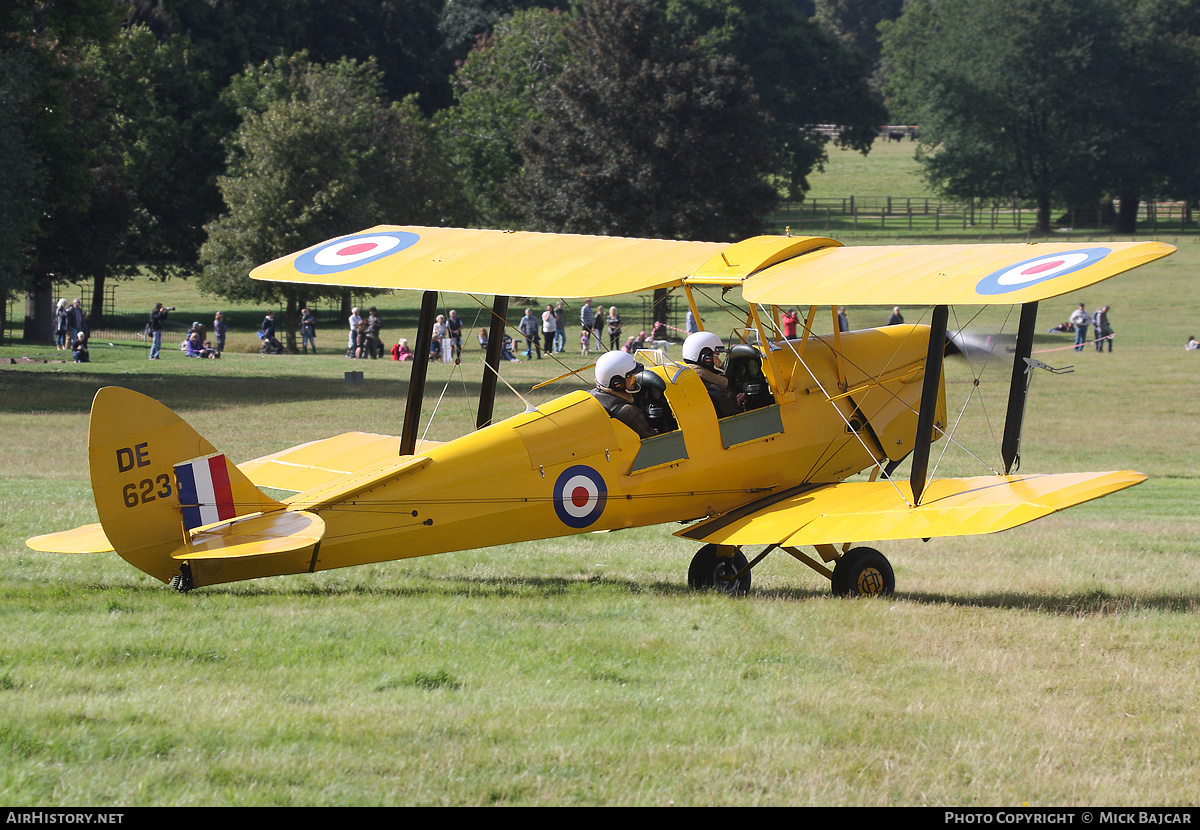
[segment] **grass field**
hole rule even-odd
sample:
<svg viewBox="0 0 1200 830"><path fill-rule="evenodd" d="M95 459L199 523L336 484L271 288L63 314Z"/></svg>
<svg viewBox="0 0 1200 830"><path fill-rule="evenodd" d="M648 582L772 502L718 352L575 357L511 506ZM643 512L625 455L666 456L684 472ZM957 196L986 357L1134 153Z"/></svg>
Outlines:
<svg viewBox="0 0 1200 830"><path fill-rule="evenodd" d="M1035 356L1074 373L1034 377L1021 471L1139 469L1148 483L1001 535L881 544L897 570L897 595L889 600L835 601L826 582L788 557L773 555L756 568L752 595L736 600L686 590L686 567L695 548L662 527L414 559L390 564L175 593L111 555L59 556L30 552L25 537L96 520L86 474L87 411L96 388L117 383L160 398L237 462L346 429L399 433L409 366L343 359L341 329L321 331L322 355L265 357L247 352L260 309L235 309L234 351L219 361L191 361L170 350L153 364L139 341L94 342L92 364L29 363L0 367L0 802L10 806L136 805L1197 805L1200 756L1200 516L1200 355L1181 348L1200 316L1200 242L1163 237L1181 250L1160 263L1042 305ZM952 412L974 391L958 436L995 458L1008 369L989 367L978 388L964 363L947 367ZM425 414L438 407L427 437L445 440L470 428L481 367L432 365ZM1074 353L1063 336L1044 334L1079 302L1110 305L1117 336L1112 354ZM133 306L160 300L180 307L177 318L208 321L215 306L182 282L122 286ZM505 364L504 377L537 402L561 393L572 381L528 393L533 383L586 363L571 353L563 362ZM378 297L390 340L409 335L416 296ZM938 469L945 475L983 472L971 457L949 451ZM883 323L885 309L850 309L856 326ZM972 330L999 332L1003 310L973 318ZM57 357L19 344L0 349L0 356ZM524 408L502 385L498 415ZM467 321L481 326L469 298L454 298ZM343 382L350 369L364 371L361 387ZM952 328L973 312L956 308Z"/></svg>

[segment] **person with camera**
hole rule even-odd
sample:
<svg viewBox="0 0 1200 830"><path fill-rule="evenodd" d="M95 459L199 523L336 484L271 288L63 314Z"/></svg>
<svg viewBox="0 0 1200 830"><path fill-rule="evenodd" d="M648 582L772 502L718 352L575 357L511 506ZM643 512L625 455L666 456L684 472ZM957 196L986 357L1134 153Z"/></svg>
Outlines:
<svg viewBox="0 0 1200 830"><path fill-rule="evenodd" d="M174 311L175 307L164 307L160 301L155 306L151 313L149 326L151 339L150 360L160 359L162 332L162 326L169 312Z"/></svg>

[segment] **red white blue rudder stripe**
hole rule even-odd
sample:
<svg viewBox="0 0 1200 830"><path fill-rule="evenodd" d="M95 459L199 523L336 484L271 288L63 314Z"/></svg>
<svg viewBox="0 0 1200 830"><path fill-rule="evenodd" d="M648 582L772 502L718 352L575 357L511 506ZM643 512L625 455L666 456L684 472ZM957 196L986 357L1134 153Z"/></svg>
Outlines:
<svg viewBox="0 0 1200 830"><path fill-rule="evenodd" d="M200 458L177 464L174 468L184 524L187 530L225 520L235 518L237 514L225 455L219 454Z"/></svg>

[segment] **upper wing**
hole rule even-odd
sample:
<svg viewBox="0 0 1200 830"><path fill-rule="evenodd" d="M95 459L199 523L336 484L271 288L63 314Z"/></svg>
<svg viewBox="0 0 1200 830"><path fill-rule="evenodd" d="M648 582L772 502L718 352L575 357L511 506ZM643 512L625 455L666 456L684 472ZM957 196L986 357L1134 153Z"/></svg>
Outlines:
<svg viewBox="0 0 1200 830"><path fill-rule="evenodd" d="M460 293L556 297L610 296L677 284L728 245L712 243L488 230L381 226L333 240L260 266L250 273L254 279L395 289L437 290Z"/></svg>
<svg viewBox="0 0 1200 830"><path fill-rule="evenodd" d="M769 267L745 280L742 293L747 301L768 304L858 305L1017 304L1041 300L1074 291L1168 255L1176 248L1160 242L1040 243L884 246L864 246L825 248Z"/></svg>
<svg viewBox="0 0 1200 830"><path fill-rule="evenodd" d="M731 244L653 239L442 228L379 226L362 232L330 240L256 268L250 275L255 279L303 283L543 297L604 297L687 283L741 286L746 300L754 303L836 305L875 304L1015 304L1045 299L1073 291L1172 253L1174 247L1156 242L967 244L961 245L843 246L831 238L762 236Z"/></svg>
<svg viewBox="0 0 1200 830"><path fill-rule="evenodd" d="M1095 473L1071 473L1044 475L988 476L930 481L919 506L911 507L912 493L907 483L876 482L846 482L818 487L785 499L710 519L678 532L678 536L711 543L738 545L778 544L792 546L984 534L1012 528L1066 508L1141 483L1147 476L1131 471Z"/></svg>

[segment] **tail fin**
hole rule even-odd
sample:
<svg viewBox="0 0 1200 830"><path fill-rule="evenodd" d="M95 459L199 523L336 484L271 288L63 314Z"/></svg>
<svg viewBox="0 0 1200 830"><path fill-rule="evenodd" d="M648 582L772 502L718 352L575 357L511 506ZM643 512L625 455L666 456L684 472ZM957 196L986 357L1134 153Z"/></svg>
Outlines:
<svg viewBox="0 0 1200 830"><path fill-rule="evenodd" d="M89 433L89 465L94 498L105 536L119 555L135 567L167 583L180 573L180 562L170 555L186 541L189 530L199 525L282 507L281 503L267 497L207 441L166 406L144 395L121 387L104 387L98 391L92 405Z"/></svg>

